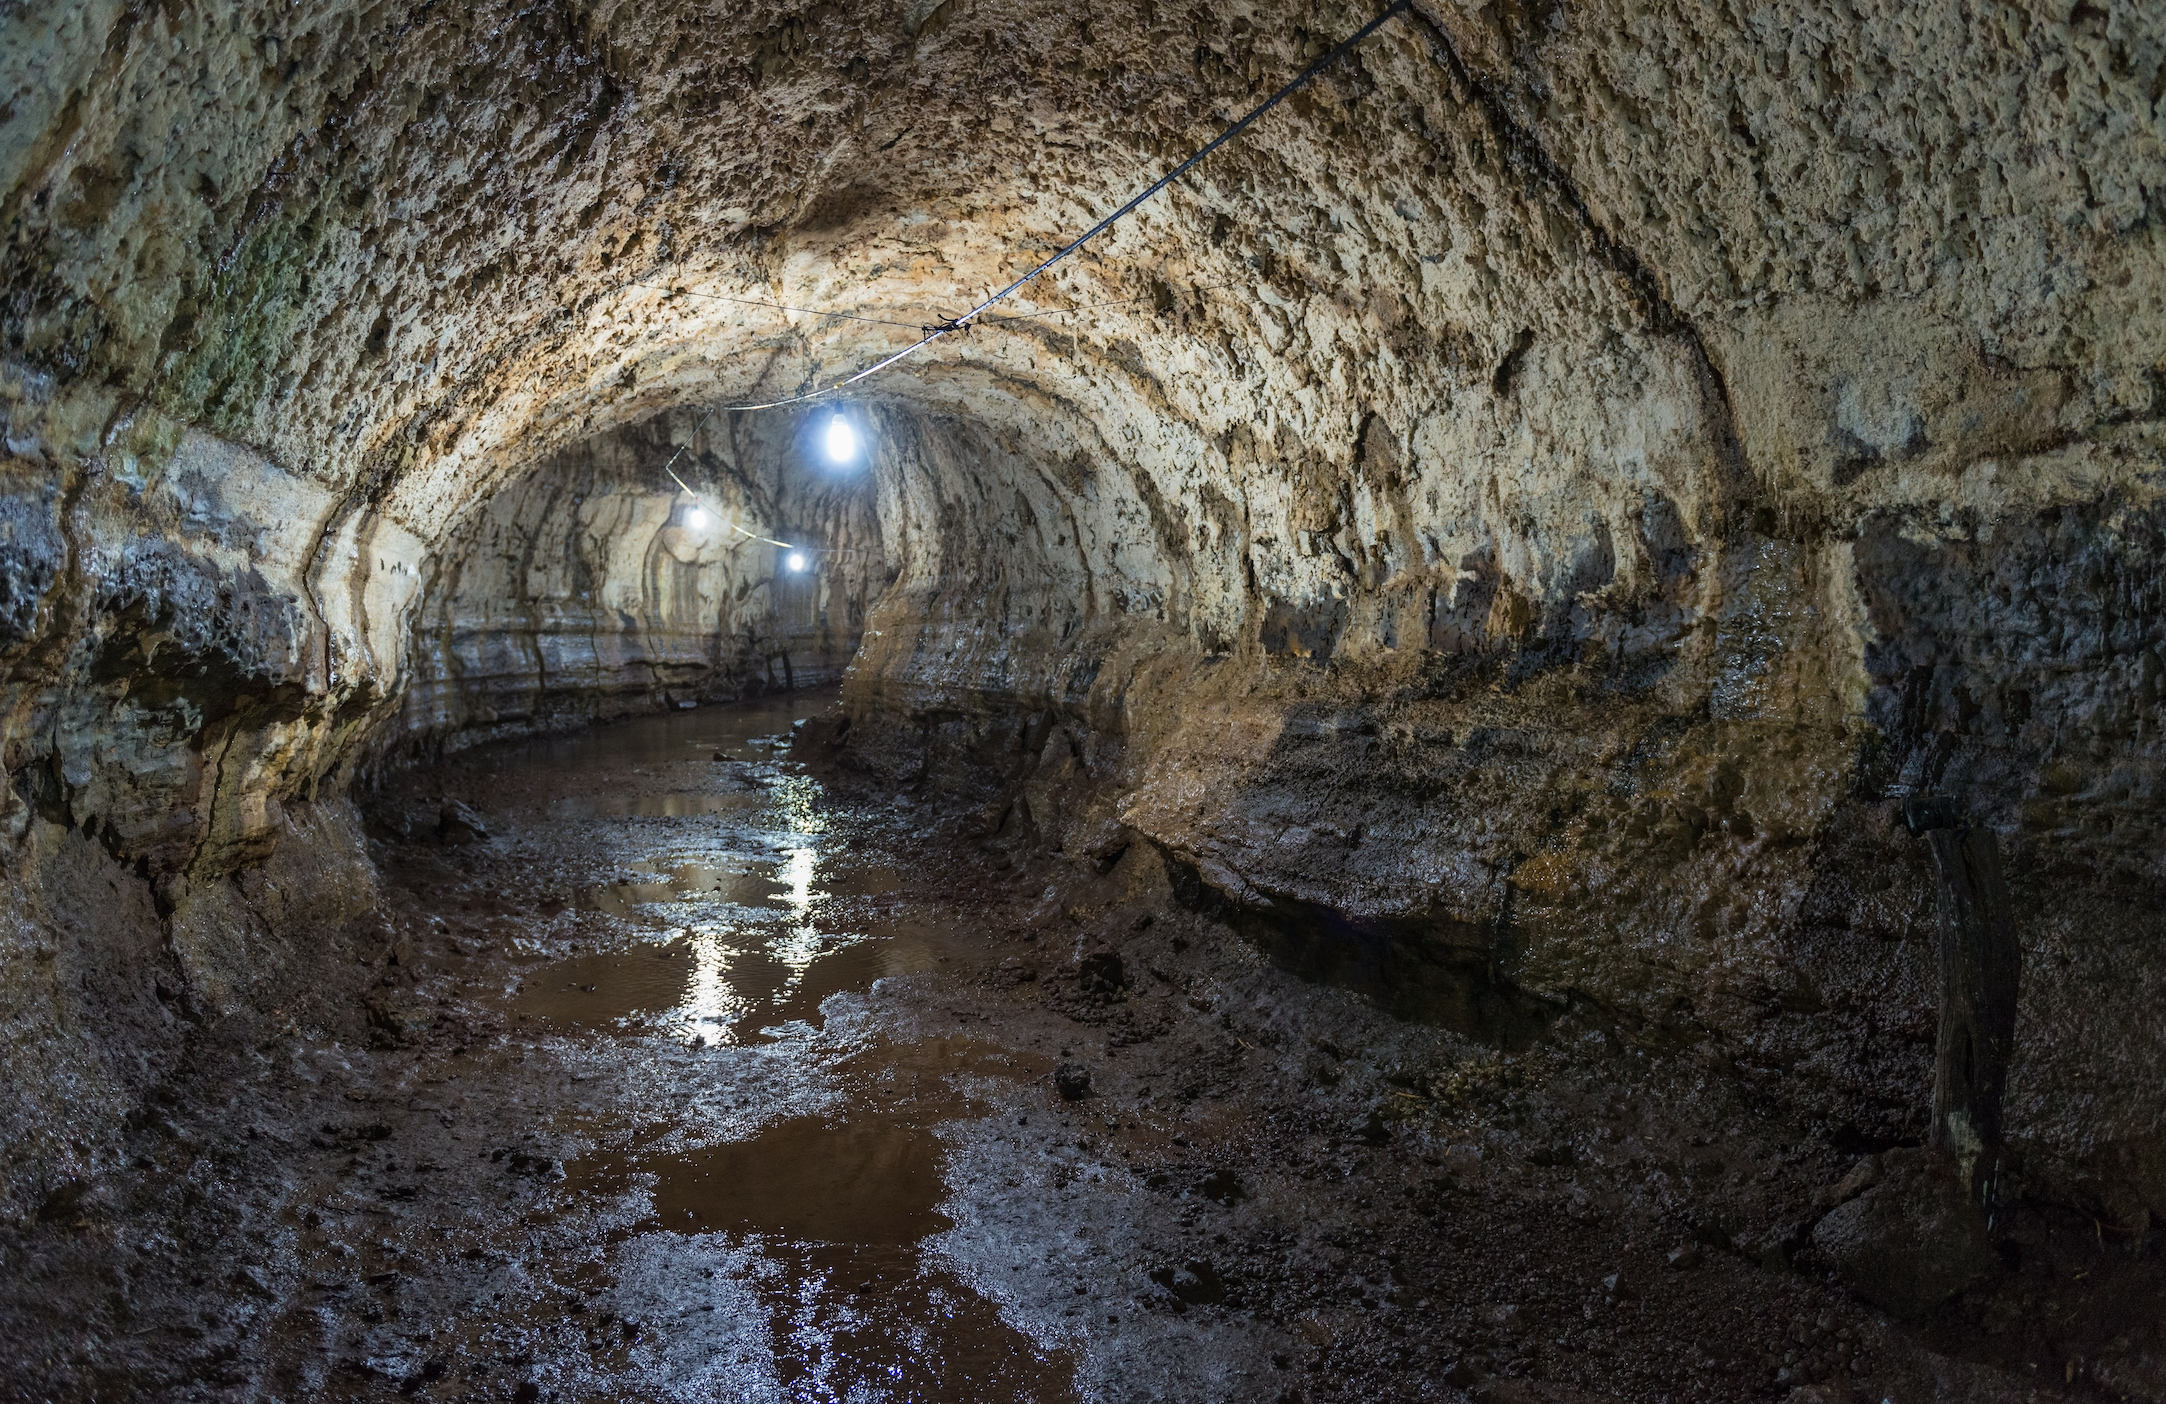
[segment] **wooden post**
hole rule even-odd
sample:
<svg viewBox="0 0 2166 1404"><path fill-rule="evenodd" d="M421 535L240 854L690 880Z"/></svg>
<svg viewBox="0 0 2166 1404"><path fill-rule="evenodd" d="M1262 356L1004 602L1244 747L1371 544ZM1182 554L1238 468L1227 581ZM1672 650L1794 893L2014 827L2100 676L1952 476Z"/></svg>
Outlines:
<svg viewBox="0 0 2166 1404"><path fill-rule="evenodd" d="M1929 841L1938 876L1940 999L1930 1142L1953 1156L1971 1197L1991 1212L2002 1147L2002 1102L2013 1043L2020 976L2020 954L1992 830L1962 822L1950 801L1928 796L1905 805L1906 823Z"/></svg>

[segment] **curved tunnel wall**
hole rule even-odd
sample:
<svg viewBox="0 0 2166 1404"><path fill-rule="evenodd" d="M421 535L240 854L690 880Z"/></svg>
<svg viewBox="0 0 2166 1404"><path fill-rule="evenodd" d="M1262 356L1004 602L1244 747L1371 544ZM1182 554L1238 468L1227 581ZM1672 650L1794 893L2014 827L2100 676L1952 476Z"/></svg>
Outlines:
<svg viewBox="0 0 2166 1404"><path fill-rule="evenodd" d="M1917 9L1861 17L1810 4L1740 15L1716 7L1421 10L1017 307L1052 314L954 338L871 384L880 573L846 580L831 661L866 604L849 748L892 775L988 775L1004 817L1085 858L1147 836L1246 911L1325 911L1449 963L1474 944L1538 997L1616 1034L1702 1044L1870 1140L1911 1133L1927 1054L1929 880L1890 797L1943 788L2001 833L2017 880L2028 972L2013 1120L2069 1195L2166 1213L2166 1128L2139 1092L2159 1065L2158 598L2162 295L2158 18L2142 5ZM736 564L694 558L685 593L648 596L662 487L641 467L684 409L824 384L1011 277L1020 254L1084 225L1362 17L1268 8L753 7L722 21L688 7L323 4L25 7L7 17L0 605L13 892L8 1046L35 1092L16 1178L35 1183L92 1153L42 1130L68 1045L98 1068L101 1015L72 963L127 951L130 1008L224 1018L315 922L264 895L265 865L327 856L352 768L380 748L539 725L742 681ZM566 475L598 477L614 518L593 599L575 607L576 519L549 505ZM867 518L748 482L744 505L870 542ZM77 930L68 905L100 881L141 896ZM364 919L368 876L356 848L340 882L339 920ZM556 532L546 569L512 571L509 541ZM900 328L778 311L753 302L870 313ZM582 638L587 661L546 682L549 650ZM83 1072L116 1099L143 1071Z"/></svg>
<svg viewBox="0 0 2166 1404"><path fill-rule="evenodd" d="M448 540L434 560L414 617L409 682L394 733L405 748L455 746L653 709L837 681L856 651L872 593L883 583L870 474L862 463L817 463L806 419L795 416L742 424L685 411L553 454L494 497Z"/></svg>

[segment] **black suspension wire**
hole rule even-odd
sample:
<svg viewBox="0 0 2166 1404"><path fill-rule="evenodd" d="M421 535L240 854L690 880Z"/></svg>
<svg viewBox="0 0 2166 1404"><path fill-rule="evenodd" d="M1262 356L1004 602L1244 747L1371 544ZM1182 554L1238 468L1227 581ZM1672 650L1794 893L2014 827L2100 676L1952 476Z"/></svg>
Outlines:
<svg viewBox="0 0 2166 1404"><path fill-rule="evenodd" d="M831 385L777 400L716 407L739 413L784 407L823 399L891 367L944 336L969 330L987 311L1044 274L1207 158L1411 5L1411 0L1394 0L1357 31L1311 64L1308 68L1183 161L1084 232L1020 276L961 315L924 328L921 338L907 347Z"/></svg>

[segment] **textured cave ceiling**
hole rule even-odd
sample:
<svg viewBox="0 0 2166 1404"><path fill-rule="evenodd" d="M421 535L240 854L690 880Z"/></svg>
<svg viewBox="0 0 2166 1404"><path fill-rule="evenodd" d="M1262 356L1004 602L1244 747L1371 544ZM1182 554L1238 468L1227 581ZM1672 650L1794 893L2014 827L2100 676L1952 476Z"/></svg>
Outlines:
<svg viewBox="0 0 2166 1404"><path fill-rule="evenodd" d="M85 0L0 7L0 626L7 834L23 854L24 930L56 930L85 837L157 899L127 940L165 944L210 1008L246 1004L249 864L310 843L372 745L578 721L622 685L657 707L773 673L773 562L686 537L658 462L680 451L718 507L844 553L799 606L808 676L852 675L860 761L898 781L953 774L993 740L1039 780L1047 841L1097 862L1147 838L1231 901L1480 932L1523 922L1522 984L1815 1069L1786 1094L1827 1114L1904 1116L1915 1080L1889 960L1921 916L1922 867L1889 806L1942 785L1995 825L2018 870L2081 882L2019 888L2035 952L2012 1125L2166 1215L2165 1144L2145 1089L2160 972L2138 938L2161 871L2162 424L2166 424L2166 11L2158 4L1423 4L968 336L947 337L847 397L878 438L861 490L798 472L799 411L709 417L712 407L825 385L909 344L1092 223L1368 17L1343 5L474 3ZM61 976L23 975L24 1047L87 1039ZM586 695L552 713L547 679L570 677Z"/></svg>
<svg viewBox="0 0 2166 1404"><path fill-rule="evenodd" d="M738 297L922 324L956 312L1105 211L1365 17L1345 10L949 4L716 10L687 5L49 6L16 13L5 57L8 339L21 364L101 393L106 418L145 409L252 444L433 536L516 458L680 404L797 391L905 344L909 331L720 302ZM1520 375L1552 381L1568 458L1602 439L1601 404L1675 389L1678 436L1718 446L1742 434L1749 471L1780 494L1842 500L1845 463L1922 442L1917 471L2056 442L2145 398L2156 333L2157 35L2135 7L2098 20L1945 7L1837 19L1818 7L1442 7L1407 18L1011 310L1121 304L977 331L866 387L874 396L1035 432L1050 420L1126 455L1227 475L1230 430L1286 421L1314 455L1345 461L1365 414L1384 414L1401 434Z"/></svg>
<svg viewBox="0 0 2166 1404"><path fill-rule="evenodd" d="M1913 7L1853 15L1805 2L1744 12L1711 5L1416 8L982 327L938 342L849 397L880 431L876 538L855 525L851 618L891 586L863 671L901 707L1091 691L1103 671L1102 704L1163 739L1189 720L1135 699L1243 689L1421 695L1453 656L1509 651L1513 694L1600 758L1607 706L1813 728L1831 775L1867 731L1918 738L1992 719L1996 805L2012 804L2054 746L2112 747L2139 725L2104 696L2047 682L2066 664L2110 691L2147 643L2090 662L2068 606L1988 592L2006 618L1963 611L1997 560L2039 562L2109 615L2121 608L2070 551L2091 550L2140 575L2166 408L2160 84L2166 41L2152 9ZM5 308L12 768L52 761L71 814L134 805L149 833L185 834L193 768L94 760L70 715L108 705L162 737L157 691L121 696L159 651L217 677L180 726L194 737L252 697L264 762L244 790L308 793L394 711L416 657L415 612L495 530L474 515L552 455L643 433L756 515L778 490L745 446L785 442L803 411L711 418L711 406L825 385L911 343L1116 205L1367 17L1349 9L1024 8L951 0L936 6L706 9L687 5L48 5L11 9L4 53ZM1174 674L1232 655L1334 667L1216 674ZM1185 833L1195 816L1145 789L1127 813ZM1406 901L1318 875L1314 891L1357 905ZM616 539L632 561L652 554L646 526Z"/></svg>

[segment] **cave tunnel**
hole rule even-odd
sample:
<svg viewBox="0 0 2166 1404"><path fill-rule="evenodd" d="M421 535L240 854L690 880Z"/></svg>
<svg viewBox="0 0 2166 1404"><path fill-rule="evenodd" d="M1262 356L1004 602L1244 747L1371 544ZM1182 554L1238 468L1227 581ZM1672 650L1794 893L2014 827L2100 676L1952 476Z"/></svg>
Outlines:
<svg viewBox="0 0 2166 1404"><path fill-rule="evenodd" d="M2166 9L2156 0L1411 4L1379 12L1320 0L1155 1L23 0L0 7L0 869L0 1372L22 1400L1895 1401L2166 1399L2166 818L2160 786L2166 623ZM1072 241L1277 94L1284 100L1078 249Z"/></svg>

